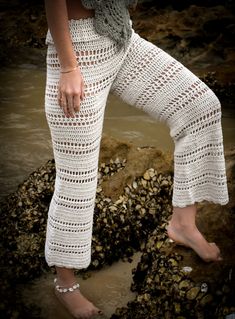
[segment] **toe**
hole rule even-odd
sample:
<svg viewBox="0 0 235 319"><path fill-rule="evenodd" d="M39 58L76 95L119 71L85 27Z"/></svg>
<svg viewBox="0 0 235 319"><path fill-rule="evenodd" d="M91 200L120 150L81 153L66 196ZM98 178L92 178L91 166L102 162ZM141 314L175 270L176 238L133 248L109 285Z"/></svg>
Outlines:
<svg viewBox="0 0 235 319"><path fill-rule="evenodd" d="M104 314L102 310L99 310L98 313L99 315L103 315Z"/></svg>
<svg viewBox="0 0 235 319"><path fill-rule="evenodd" d="M92 314L95 315L102 315L103 313L99 308L95 307L95 310L94 308Z"/></svg>
<svg viewBox="0 0 235 319"><path fill-rule="evenodd" d="M213 247L214 251L214 257L210 258L210 261L220 261L224 259L222 258L221 253L219 247L216 245L217 244L213 242L208 244L212 247Z"/></svg>

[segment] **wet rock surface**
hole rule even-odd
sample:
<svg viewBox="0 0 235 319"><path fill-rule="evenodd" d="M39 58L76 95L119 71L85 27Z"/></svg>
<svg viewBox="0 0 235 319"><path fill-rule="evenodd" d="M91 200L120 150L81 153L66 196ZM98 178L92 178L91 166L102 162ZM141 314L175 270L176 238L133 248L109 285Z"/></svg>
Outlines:
<svg viewBox="0 0 235 319"><path fill-rule="evenodd" d="M185 1L181 2L173 1L161 2L149 1L139 5L139 9L134 14L134 27L139 33L150 41L168 51L181 61L191 68L195 68L195 64L203 68L203 71L214 71L212 67L221 68L222 73L220 76L226 76L226 82L230 79L234 79L233 71L227 69L228 65L234 64L235 59L234 50L234 41L232 41L234 30L235 17L234 12L234 3L227 1Z"/></svg>
<svg viewBox="0 0 235 319"><path fill-rule="evenodd" d="M169 241L166 232L167 221L172 212L171 204L173 173L173 165L172 156L151 147L138 148L129 143L103 136L101 148L93 233L92 250L92 261L88 269L77 272L84 277L91 270L97 270L118 260L130 261L135 252L141 252L141 260L133 271L133 282L130 289L137 294L135 300L128 303L127 307L117 308L112 318L222 318L235 310L234 299L235 278L234 273L235 258L234 253L235 204L234 179L235 149L225 151L230 199L229 204L222 206L211 203L199 203L197 224L208 240L217 242L223 253L224 262L206 264L189 249L177 246ZM4 318L40 318L40 309L35 305L27 306L23 304L19 287L29 282L54 268L49 268L45 262L44 257L45 228L48 208L54 187L55 175L54 159L52 159L33 173L20 185L15 193L9 195L1 205L1 268L3 273L1 295L1 311Z"/></svg>

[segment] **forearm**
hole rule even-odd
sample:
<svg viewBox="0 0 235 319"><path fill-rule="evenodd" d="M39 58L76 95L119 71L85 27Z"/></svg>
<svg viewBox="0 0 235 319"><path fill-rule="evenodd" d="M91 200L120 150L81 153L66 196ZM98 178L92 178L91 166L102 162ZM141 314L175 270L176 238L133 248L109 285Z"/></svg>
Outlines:
<svg viewBox="0 0 235 319"><path fill-rule="evenodd" d="M69 30L68 19L68 14L67 9L66 0L45 0L45 7L48 26L54 42L57 51L60 64L62 69L67 69L76 66L77 62L75 53L73 48L70 34Z"/></svg>

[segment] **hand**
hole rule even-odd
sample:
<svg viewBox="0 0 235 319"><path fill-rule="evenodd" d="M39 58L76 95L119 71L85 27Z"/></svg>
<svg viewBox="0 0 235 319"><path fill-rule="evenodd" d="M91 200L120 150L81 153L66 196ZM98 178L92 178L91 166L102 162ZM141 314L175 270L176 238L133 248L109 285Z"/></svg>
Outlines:
<svg viewBox="0 0 235 319"><path fill-rule="evenodd" d="M61 74L58 86L58 102L60 106L61 107L62 107L66 117L75 117L74 111L75 112L80 110L80 103L84 98L84 83L82 75L79 67L76 68L76 69L68 73L61 73Z"/></svg>

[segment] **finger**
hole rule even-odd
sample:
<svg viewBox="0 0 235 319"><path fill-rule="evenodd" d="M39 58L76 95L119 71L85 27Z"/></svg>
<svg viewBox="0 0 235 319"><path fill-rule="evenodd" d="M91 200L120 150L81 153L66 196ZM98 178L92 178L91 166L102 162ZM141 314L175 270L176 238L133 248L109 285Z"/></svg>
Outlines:
<svg viewBox="0 0 235 319"><path fill-rule="evenodd" d="M67 118L69 116L67 108L67 101L65 95L62 95L62 96L60 100L60 104L63 109L63 111Z"/></svg>
<svg viewBox="0 0 235 319"><path fill-rule="evenodd" d="M73 98L74 105L74 109L75 111L79 111L80 109L80 95L79 94L75 94Z"/></svg>
<svg viewBox="0 0 235 319"><path fill-rule="evenodd" d="M58 94L58 102L59 106L63 109L67 109L67 103L65 94L60 91Z"/></svg>
<svg viewBox="0 0 235 319"><path fill-rule="evenodd" d="M82 81L81 86L81 99L83 100L85 97L85 90L84 81Z"/></svg>
<svg viewBox="0 0 235 319"><path fill-rule="evenodd" d="M64 113L66 117L69 117L68 109L67 108L67 104L63 104L62 106Z"/></svg>
<svg viewBox="0 0 235 319"><path fill-rule="evenodd" d="M57 96L57 100L60 107L61 107L61 105L62 95L60 90L58 90Z"/></svg>
<svg viewBox="0 0 235 319"><path fill-rule="evenodd" d="M74 114L73 99L73 96L71 95L67 95L67 108L69 113L72 117L76 116Z"/></svg>

